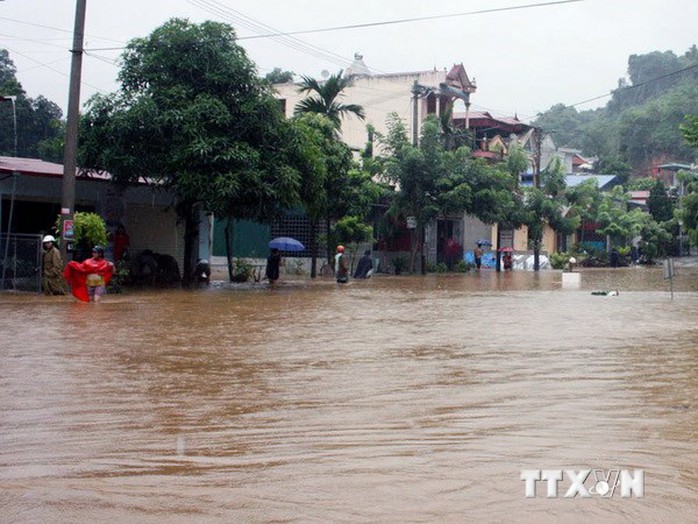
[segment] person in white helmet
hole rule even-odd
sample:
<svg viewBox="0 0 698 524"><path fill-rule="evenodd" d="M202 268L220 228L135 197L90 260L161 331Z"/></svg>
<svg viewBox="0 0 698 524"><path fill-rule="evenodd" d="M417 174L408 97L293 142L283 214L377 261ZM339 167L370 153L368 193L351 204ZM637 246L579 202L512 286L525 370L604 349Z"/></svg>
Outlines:
<svg viewBox="0 0 698 524"><path fill-rule="evenodd" d="M55 238L51 235L46 235L43 239L43 247L44 249L42 262L43 268L43 287L45 295L62 295L66 294L63 277L63 263L60 252L55 245Z"/></svg>

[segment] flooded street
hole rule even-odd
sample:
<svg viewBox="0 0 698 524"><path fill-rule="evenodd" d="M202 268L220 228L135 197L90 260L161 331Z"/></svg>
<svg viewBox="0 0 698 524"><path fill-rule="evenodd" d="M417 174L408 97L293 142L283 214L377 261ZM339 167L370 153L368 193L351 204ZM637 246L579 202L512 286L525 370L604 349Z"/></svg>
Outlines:
<svg viewBox="0 0 698 524"><path fill-rule="evenodd" d="M380 276L341 287L333 282L287 282L278 288L169 290L109 295L97 306L75 303L70 297L0 294L0 522L366 522L541 522L696 521L698 497L698 268L680 270L673 301L659 268L584 271L582 290L561 290L559 272L403 277ZM546 482L538 483L537 498L525 498L522 469L595 469L644 469L644 498L563 497L570 483L562 479L558 498L546 498ZM619 289L616 297L590 295L595 289Z"/></svg>

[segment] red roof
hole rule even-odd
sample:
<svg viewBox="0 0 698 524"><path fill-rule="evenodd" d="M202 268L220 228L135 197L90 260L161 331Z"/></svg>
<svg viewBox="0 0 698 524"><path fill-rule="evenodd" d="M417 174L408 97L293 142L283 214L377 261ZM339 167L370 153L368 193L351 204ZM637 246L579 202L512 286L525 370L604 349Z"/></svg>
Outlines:
<svg viewBox="0 0 698 524"><path fill-rule="evenodd" d="M0 173L5 173L7 174L15 172L28 176L38 176L58 178L63 178L64 165L31 158L13 157L0 156ZM105 171L101 172L97 171L87 171L76 168L76 178L83 180L109 181L113 180L111 174ZM141 178L138 183L149 185L153 183Z"/></svg>
<svg viewBox="0 0 698 524"><path fill-rule="evenodd" d="M31 158L11 157L0 156L0 172L7 173L18 172L25 175L34 176L63 177L64 165ZM111 180L111 174L104 172L83 172L76 168L76 177L99 180Z"/></svg>
<svg viewBox="0 0 698 524"><path fill-rule="evenodd" d="M482 112L474 111L468 113L469 128L501 128L503 131L519 133L525 130L532 129L533 126L523 123L515 117L494 117L488 112ZM466 117L466 112L453 113L453 121L464 121Z"/></svg>
<svg viewBox="0 0 698 524"><path fill-rule="evenodd" d="M472 152L472 156L474 157L478 157L490 159L495 159L500 158L500 154L496 153L496 152L480 150L476 150Z"/></svg>

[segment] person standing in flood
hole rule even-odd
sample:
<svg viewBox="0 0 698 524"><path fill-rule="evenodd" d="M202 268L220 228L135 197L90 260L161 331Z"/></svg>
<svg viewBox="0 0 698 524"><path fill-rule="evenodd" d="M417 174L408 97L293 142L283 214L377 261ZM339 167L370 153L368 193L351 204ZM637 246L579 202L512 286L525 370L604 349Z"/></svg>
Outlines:
<svg viewBox="0 0 698 524"><path fill-rule="evenodd" d="M366 250L357 265L354 277L361 279L370 277L373 271L373 262L371 258L371 254L370 250Z"/></svg>
<svg viewBox="0 0 698 524"><path fill-rule="evenodd" d="M81 263L74 261L69 262L64 271L64 277L71 287L72 294L78 299L84 302L92 301L95 303L101 302L101 298L106 292L106 287L109 283L114 271L114 264L104 258L104 248L101 246L95 246L92 251L92 257L87 259Z"/></svg>
<svg viewBox="0 0 698 524"><path fill-rule="evenodd" d="M56 239L51 235L46 235L43 239L43 246L44 250L42 259L43 277L43 284L44 294L49 295L65 295L66 293L62 276L63 268L63 262L59 251L55 244Z"/></svg>
<svg viewBox="0 0 698 524"><path fill-rule="evenodd" d="M272 248L270 254L267 259L266 267L265 272L265 278L268 279L270 286L274 286L280 275L280 267L282 258L280 253L277 248Z"/></svg>
<svg viewBox="0 0 698 524"><path fill-rule="evenodd" d="M335 256L335 267L336 281L339 283L348 283L349 271L348 266L346 262L346 258L344 254L344 246L340 245L337 248L337 253Z"/></svg>
<svg viewBox="0 0 698 524"><path fill-rule="evenodd" d="M474 251L474 258L476 266L477 271L480 271L481 267L483 252L482 248L482 244L477 244L477 246L475 250Z"/></svg>

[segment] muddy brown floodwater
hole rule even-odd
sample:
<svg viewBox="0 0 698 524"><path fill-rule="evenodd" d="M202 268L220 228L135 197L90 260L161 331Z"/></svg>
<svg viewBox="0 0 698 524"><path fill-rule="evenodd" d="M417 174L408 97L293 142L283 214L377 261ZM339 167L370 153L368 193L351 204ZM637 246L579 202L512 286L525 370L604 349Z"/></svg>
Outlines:
<svg viewBox="0 0 698 524"><path fill-rule="evenodd" d="M673 299L659 269L634 269L585 271L581 290L561 290L559 272L399 277L382 276L340 287L332 282L286 282L277 288L178 290L108 295L100 306L82 305L67 297L0 294L0 521L5 522L538 522L698 521L698 268L679 274ZM547 498L547 483L539 482L535 498L526 498L521 471L530 470L628 469L644 471L644 496L580 497L563 497L571 483L566 475L560 482L558 498ZM619 289L618 297L592 296L594 289Z"/></svg>

